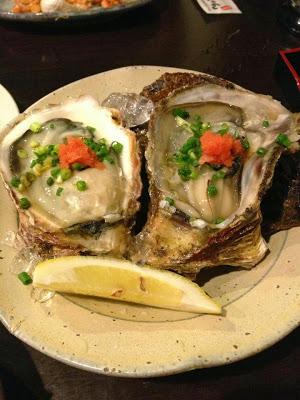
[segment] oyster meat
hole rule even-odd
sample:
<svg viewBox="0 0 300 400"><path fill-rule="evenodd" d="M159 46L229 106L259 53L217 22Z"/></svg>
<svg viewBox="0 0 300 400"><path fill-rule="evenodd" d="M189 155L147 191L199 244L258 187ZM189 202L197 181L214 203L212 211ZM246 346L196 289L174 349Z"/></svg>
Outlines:
<svg viewBox="0 0 300 400"><path fill-rule="evenodd" d="M261 216L260 205L262 197L271 183L276 164L283 151L299 139L297 133L299 126L296 118L277 101L268 96L259 95L236 86L230 82L203 74L176 73L165 74L157 81L143 90L142 95L152 100L156 106L149 123L146 157L150 186L150 208L146 225L136 239L131 256L134 261L165 269L172 269L185 274L195 274L204 266L229 265L250 268L257 264L266 254L268 247L261 234Z"/></svg>
<svg viewBox="0 0 300 400"><path fill-rule="evenodd" d="M141 191L139 152L134 133L123 127L119 112L113 109L101 107L93 97L83 96L77 99L70 99L61 104L21 115L12 127L7 128L3 133L0 154L2 176L18 210L20 233L26 244L53 250L59 254L71 254L85 252L92 254L113 254L119 257L125 253L130 237L130 229L135 214L139 207L138 199Z"/></svg>

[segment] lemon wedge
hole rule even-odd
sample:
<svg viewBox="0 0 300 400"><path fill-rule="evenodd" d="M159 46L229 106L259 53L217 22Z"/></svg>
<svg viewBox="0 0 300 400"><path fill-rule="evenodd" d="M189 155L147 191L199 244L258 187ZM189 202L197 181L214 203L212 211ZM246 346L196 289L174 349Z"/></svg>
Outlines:
<svg viewBox="0 0 300 400"><path fill-rule="evenodd" d="M90 256L69 256L42 261L38 264L33 274L33 285L55 291L102 297L112 299L157 307L196 313L202 313L221 314L221 307L215 302L196 284L176 273L138 266L132 262L110 258Z"/></svg>

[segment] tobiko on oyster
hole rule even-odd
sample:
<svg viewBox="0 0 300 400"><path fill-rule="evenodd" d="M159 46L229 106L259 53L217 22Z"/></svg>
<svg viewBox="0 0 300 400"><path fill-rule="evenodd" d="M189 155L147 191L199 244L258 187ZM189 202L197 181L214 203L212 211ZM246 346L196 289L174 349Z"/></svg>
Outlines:
<svg viewBox="0 0 300 400"><path fill-rule="evenodd" d="M288 148L299 139L297 120L289 111L271 97L252 93L221 79L201 74L176 73L163 75L159 80L143 90L142 95L152 100L156 106L149 123L148 140L146 155L150 186L151 203L147 223L137 238L132 253L132 260L160 268L172 269L181 273L193 275L205 266L229 265L249 268L257 264L267 252L267 245L261 234L260 224L261 220L260 203L263 195L271 183L276 163L284 149Z"/></svg>
<svg viewBox="0 0 300 400"><path fill-rule="evenodd" d="M13 127L6 129L0 150L2 176L19 212L20 232L26 244L54 250L54 254L71 254L83 252L94 254L112 254L120 256L126 251L134 215L139 207L138 199L141 190L139 153L134 133L122 126L120 115L117 110L101 107L93 97L85 96L76 99L70 99L61 104L21 115Z"/></svg>

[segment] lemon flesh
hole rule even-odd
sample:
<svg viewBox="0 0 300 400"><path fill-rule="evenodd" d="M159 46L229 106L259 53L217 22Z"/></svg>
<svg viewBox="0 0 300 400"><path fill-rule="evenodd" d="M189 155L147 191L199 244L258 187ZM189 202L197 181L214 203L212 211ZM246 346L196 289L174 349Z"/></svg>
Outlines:
<svg viewBox="0 0 300 400"><path fill-rule="evenodd" d="M60 292L71 293L100 297L164 308L199 313L221 314L221 307L208 296L198 285L183 277L173 272L159 270L148 267L141 267L128 261L109 258L90 256L69 256L42 261L38 264L33 274L33 285L39 287Z"/></svg>

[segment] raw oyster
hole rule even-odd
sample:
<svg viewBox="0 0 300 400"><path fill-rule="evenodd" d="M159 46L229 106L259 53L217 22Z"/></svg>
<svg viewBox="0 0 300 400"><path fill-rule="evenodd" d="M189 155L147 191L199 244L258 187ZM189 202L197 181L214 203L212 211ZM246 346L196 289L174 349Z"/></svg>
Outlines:
<svg viewBox="0 0 300 400"><path fill-rule="evenodd" d="M195 275L202 267L221 265L229 265L250 268L257 264L265 255L268 249L260 228L261 219L260 204L263 195L271 183L276 163L285 147L277 143L279 134L286 145L298 140L296 118L278 102L267 96L256 94L238 87L224 80L202 74L175 73L163 75L159 80L143 90L142 95L152 100L155 104L155 110L150 120L146 155L150 186L151 203L147 222L142 232L137 237L131 256L134 261L161 268L172 269L181 273ZM213 156L205 153L204 142L204 135L217 137L218 146L213 150L220 155L217 163ZM225 137L232 147L230 153L232 160L224 158L223 149ZM234 148L239 149L234 157Z"/></svg>
<svg viewBox="0 0 300 400"><path fill-rule="evenodd" d="M4 131L0 152L2 176L18 210L20 232L26 244L43 247L48 251L52 248L59 254L71 254L83 252L94 254L106 254L123 255L130 239L130 228L135 214L139 207L138 199L141 191L139 152L134 133L122 126L120 115L117 110L101 107L93 97L83 96L77 99L70 99L63 103L21 115L13 126Z"/></svg>

